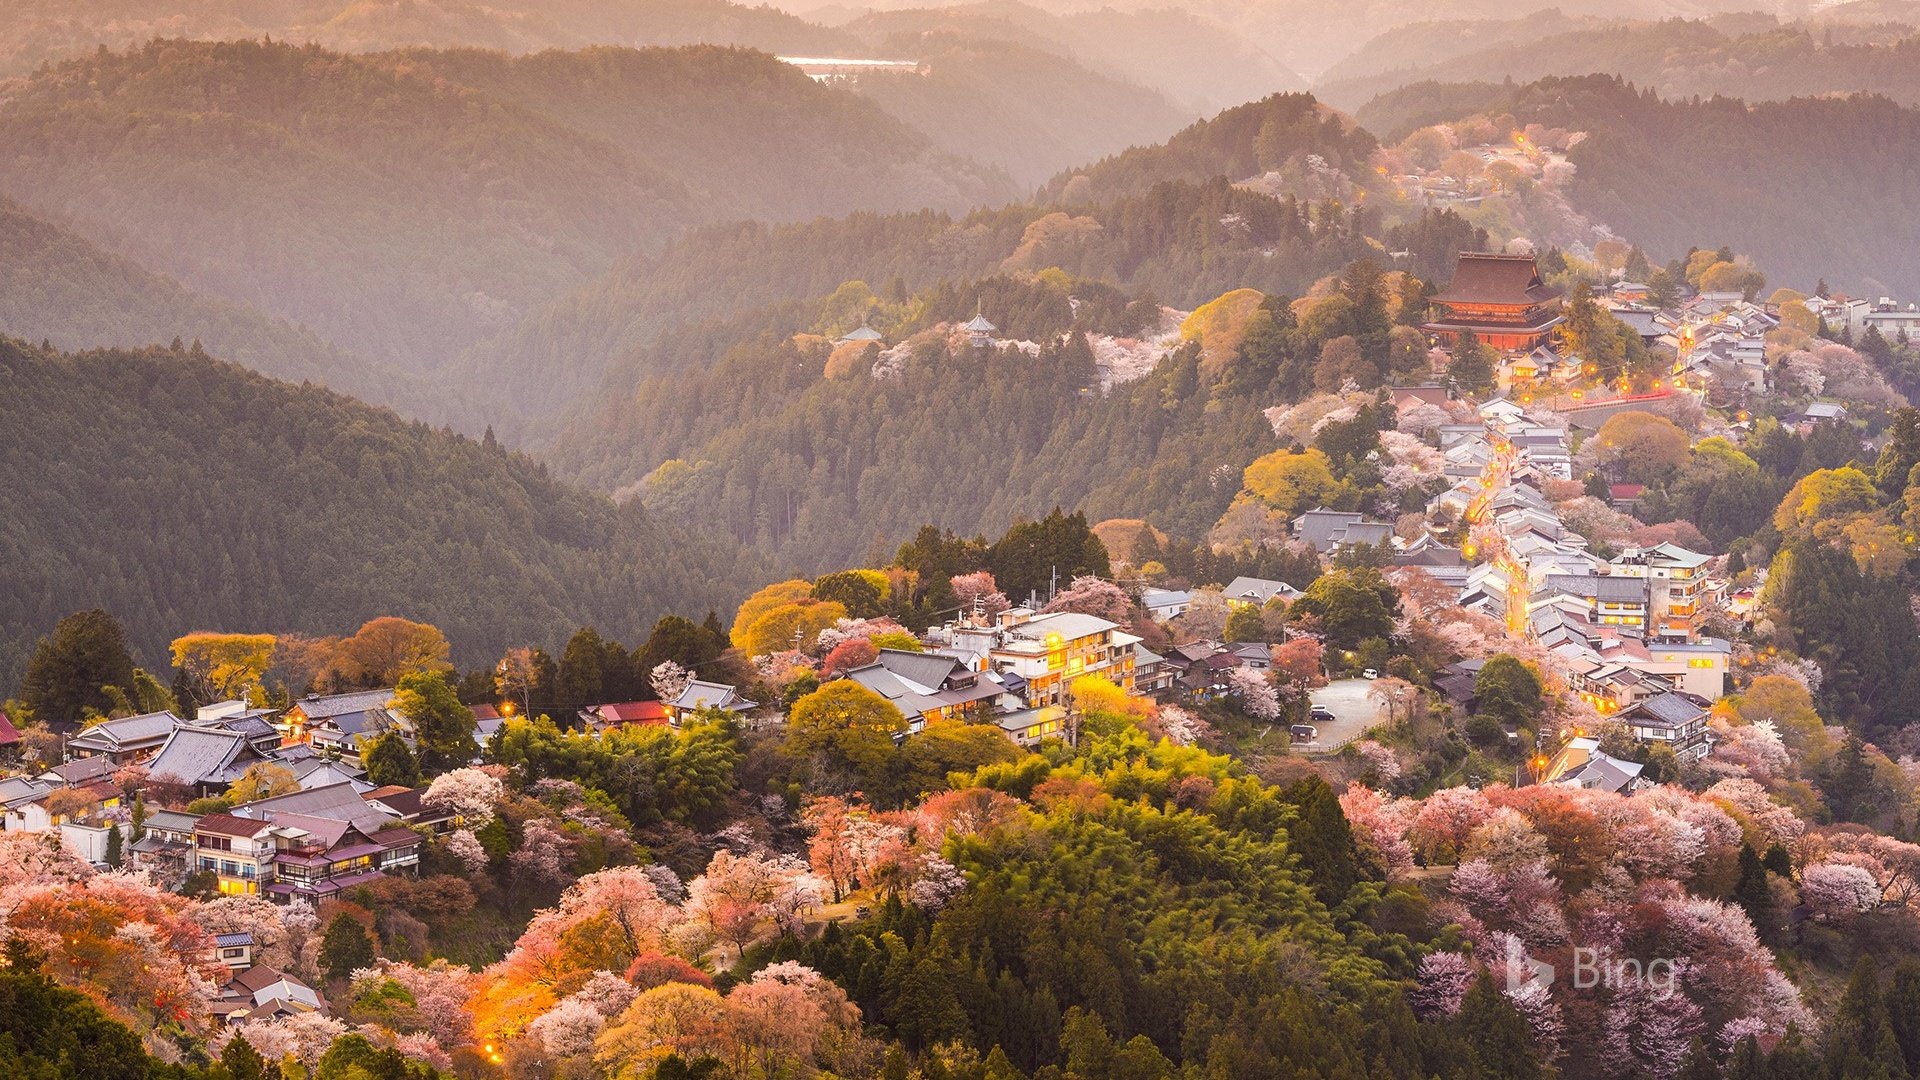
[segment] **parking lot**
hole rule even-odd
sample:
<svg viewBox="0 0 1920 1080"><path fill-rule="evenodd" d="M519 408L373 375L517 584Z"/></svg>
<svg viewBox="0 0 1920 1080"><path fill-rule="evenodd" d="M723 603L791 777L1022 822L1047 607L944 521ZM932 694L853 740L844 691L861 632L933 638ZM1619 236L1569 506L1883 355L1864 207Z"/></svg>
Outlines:
<svg viewBox="0 0 1920 1080"><path fill-rule="evenodd" d="M1383 712L1379 705L1366 695L1374 683L1365 679L1346 679L1336 681L1310 693L1312 705L1329 710L1336 719L1316 721L1319 739L1310 745L1295 747L1311 753L1327 753L1336 751L1384 719Z"/></svg>

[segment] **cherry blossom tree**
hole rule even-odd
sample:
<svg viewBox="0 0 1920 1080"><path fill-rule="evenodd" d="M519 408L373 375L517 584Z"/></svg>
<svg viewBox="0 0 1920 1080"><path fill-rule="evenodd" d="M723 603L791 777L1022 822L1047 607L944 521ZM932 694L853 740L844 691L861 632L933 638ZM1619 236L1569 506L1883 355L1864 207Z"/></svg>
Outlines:
<svg viewBox="0 0 1920 1080"><path fill-rule="evenodd" d="M463 826L474 829L492 821L506 792L500 779L479 768L458 768L436 777L423 795L422 802L428 808L454 814Z"/></svg>
<svg viewBox="0 0 1920 1080"><path fill-rule="evenodd" d="M966 883L965 877L953 863L938 855L929 855L920 861L915 876L907 891L908 899L914 906L930 913L941 909L964 890Z"/></svg>
<svg viewBox="0 0 1920 1080"><path fill-rule="evenodd" d="M968 837L983 834L1018 819L1023 808L1020 801L994 789L975 787L941 792L927 798L911 816L920 841L935 847L942 845L948 837Z"/></svg>
<svg viewBox="0 0 1920 1080"><path fill-rule="evenodd" d="M970 613L977 611L983 619L990 621L1011 607L1007 597L999 590L992 574L984 570L975 573L956 575L950 579L950 584L962 607Z"/></svg>
<svg viewBox="0 0 1920 1080"><path fill-rule="evenodd" d="M1434 1020L1456 1015L1477 972L1470 960L1458 951L1436 951L1422 958L1416 974L1416 985L1409 995L1409 1002L1417 1015L1426 1020Z"/></svg>
<svg viewBox="0 0 1920 1080"><path fill-rule="evenodd" d="M691 673L682 665L672 660L666 660L653 667L649 673L649 685L658 699L667 702L678 700L692 680Z"/></svg>
<svg viewBox="0 0 1920 1080"><path fill-rule="evenodd" d="M1654 1080L1671 1080L1679 1073L1693 1040L1704 1032L1700 1008L1674 986L1655 986L1651 979L1628 977L1615 987L1605 1018L1605 1037L1609 1062L1616 1067L1631 1066L1638 1073Z"/></svg>
<svg viewBox="0 0 1920 1080"><path fill-rule="evenodd" d="M1818 917L1832 921L1847 921L1878 906L1882 895L1881 887L1869 871L1859 866L1836 862L1820 862L1802 868L1800 885L1802 898Z"/></svg>
<svg viewBox="0 0 1920 1080"><path fill-rule="evenodd" d="M462 864L470 875L478 875L487 869L491 858L475 834L471 829L462 828L449 833L444 842L447 852Z"/></svg>
<svg viewBox="0 0 1920 1080"><path fill-rule="evenodd" d="M1236 667L1226 670L1225 679L1230 694L1239 699L1242 710L1254 720L1271 723L1279 720L1283 714L1277 692L1265 673L1246 667Z"/></svg>
<svg viewBox="0 0 1920 1080"><path fill-rule="evenodd" d="M1481 791L1464 786L1438 790L1421 802L1409 825L1408 838L1416 851L1430 863L1449 862L1458 857L1472 831L1493 813L1494 807Z"/></svg>
<svg viewBox="0 0 1920 1080"><path fill-rule="evenodd" d="M705 873L690 883L685 908L690 918L707 926L717 938L735 945L737 957L776 915L785 913L775 905L791 898L789 891L800 869L785 860L722 850L714 854Z"/></svg>
<svg viewBox="0 0 1920 1080"><path fill-rule="evenodd" d="M784 1075L816 1065L821 1057L857 1038L861 1013L839 987L808 967L789 961L769 965L728 995L723 1029L735 1076Z"/></svg>
<svg viewBox="0 0 1920 1080"><path fill-rule="evenodd" d="M1356 845L1362 855L1380 867L1390 880L1404 877L1413 867L1412 851L1405 838L1405 827L1396 805L1366 786L1354 784L1341 794L1339 801L1354 836Z"/></svg>
<svg viewBox="0 0 1920 1080"><path fill-rule="evenodd" d="M1098 577L1084 575L1073 578L1069 587L1056 595L1053 600L1042 608L1042 613L1073 612L1101 618L1125 627L1129 624L1132 605L1131 599L1119 586Z"/></svg>
<svg viewBox="0 0 1920 1080"><path fill-rule="evenodd" d="M1271 653L1271 671L1276 682L1296 696L1312 689L1326 685L1324 666L1324 645L1317 638L1297 634L1284 644L1273 646Z"/></svg>
<svg viewBox="0 0 1920 1080"><path fill-rule="evenodd" d="M573 849L573 841L548 819L535 817L523 824L520 846L508 854L508 866L514 885L553 886L566 884L570 876L568 865Z"/></svg>
<svg viewBox="0 0 1920 1080"><path fill-rule="evenodd" d="M347 1025L318 1012L308 1012L269 1021L253 1021L242 1026L239 1031L266 1061L277 1063L290 1059L298 1063L309 1072L318 1066L319 1061L336 1039L347 1032Z"/></svg>

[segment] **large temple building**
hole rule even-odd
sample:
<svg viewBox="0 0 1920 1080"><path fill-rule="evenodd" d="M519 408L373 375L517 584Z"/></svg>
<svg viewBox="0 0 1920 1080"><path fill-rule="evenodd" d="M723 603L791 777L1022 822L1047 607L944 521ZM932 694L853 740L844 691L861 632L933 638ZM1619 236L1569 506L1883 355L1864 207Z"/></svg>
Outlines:
<svg viewBox="0 0 1920 1080"><path fill-rule="evenodd" d="M1431 333L1450 335L1466 330L1482 343L1500 350L1528 350L1546 343L1561 320L1561 292L1543 282L1533 256L1461 253L1449 288L1432 299L1447 313L1422 328Z"/></svg>

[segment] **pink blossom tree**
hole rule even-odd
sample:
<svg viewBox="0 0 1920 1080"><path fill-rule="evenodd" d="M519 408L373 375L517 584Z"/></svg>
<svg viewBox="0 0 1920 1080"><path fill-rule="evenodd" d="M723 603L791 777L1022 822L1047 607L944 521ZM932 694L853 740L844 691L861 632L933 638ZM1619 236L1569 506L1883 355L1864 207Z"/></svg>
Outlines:
<svg viewBox="0 0 1920 1080"><path fill-rule="evenodd" d="M1042 613L1072 612L1101 618L1125 627L1130 623L1132 603L1130 597L1118 586L1101 578L1083 575L1073 578L1069 587L1056 595L1053 600L1042 608Z"/></svg>

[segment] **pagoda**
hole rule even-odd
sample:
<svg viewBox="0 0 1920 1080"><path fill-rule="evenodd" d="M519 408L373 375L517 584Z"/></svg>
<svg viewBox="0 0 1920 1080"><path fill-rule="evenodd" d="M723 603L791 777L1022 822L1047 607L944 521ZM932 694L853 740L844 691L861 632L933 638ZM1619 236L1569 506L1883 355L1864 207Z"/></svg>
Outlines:
<svg viewBox="0 0 1920 1080"><path fill-rule="evenodd" d="M994 324L986 319L982 311L977 309L976 316L960 328L969 334L971 345L976 348L984 348L992 345L998 329Z"/></svg>
<svg viewBox="0 0 1920 1080"><path fill-rule="evenodd" d="M1533 255L1505 255L1463 252L1460 256L1448 290L1432 298L1434 304L1444 309L1444 315L1421 327L1430 333L1453 335L1465 330L1485 345L1502 350L1530 350L1547 343L1562 320L1560 291L1543 282Z"/></svg>

